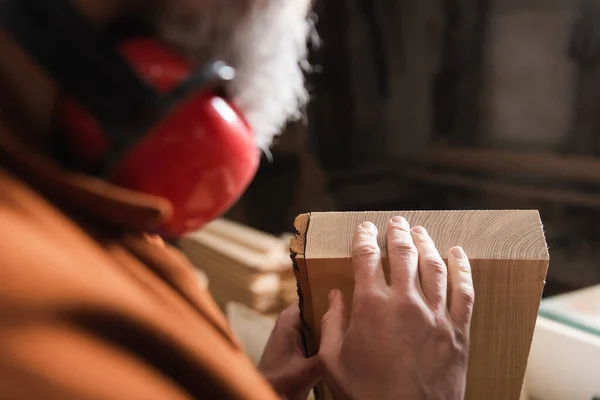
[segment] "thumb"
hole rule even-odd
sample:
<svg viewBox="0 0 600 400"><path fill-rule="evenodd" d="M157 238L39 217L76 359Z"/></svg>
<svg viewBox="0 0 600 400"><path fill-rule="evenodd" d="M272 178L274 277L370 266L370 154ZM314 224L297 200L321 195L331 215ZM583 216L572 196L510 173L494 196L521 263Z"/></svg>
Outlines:
<svg viewBox="0 0 600 400"><path fill-rule="evenodd" d="M285 379L285 388L282 388L282 393L287 394L287 398L290 400L305 400L314 386L316 385L321 378L317 356L308 359L304 358L297 360L289 372L289 379Z"/></svg>
<svg viewBox="0 0 600 400"><path fill-rule="evenodd" d="M322 318L321 327L321 335L320 352L328 353L333 351L341 345L345 333L344 326L344 305L342 295L340 291L336 289L331 291L329 295L329 309Z"/></svg>

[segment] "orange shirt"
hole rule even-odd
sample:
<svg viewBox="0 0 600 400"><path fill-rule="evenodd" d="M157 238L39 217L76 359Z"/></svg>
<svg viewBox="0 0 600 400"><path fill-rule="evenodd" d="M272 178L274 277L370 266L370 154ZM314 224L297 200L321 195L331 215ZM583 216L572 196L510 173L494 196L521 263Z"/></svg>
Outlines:
<svg viewBox="0 0 600 400"><path fill-rule="evenodd" d="M113 400L248 399L270 400L278 398L245 355L223 316L208 293L202 289L192 266L180 252L143 233L170 216L170 204L164 200L122 189L97 179L64 170L44 157L37 155L5 131L0 131L0 399L109 399Z"/></svg>

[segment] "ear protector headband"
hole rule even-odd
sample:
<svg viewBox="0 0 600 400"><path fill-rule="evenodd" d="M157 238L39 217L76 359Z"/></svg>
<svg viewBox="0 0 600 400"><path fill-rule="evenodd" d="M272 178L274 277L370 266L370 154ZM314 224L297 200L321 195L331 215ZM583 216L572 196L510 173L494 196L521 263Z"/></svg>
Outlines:
<svg viewBox="0 0 600 400"><path fill-rule="evenodd" d="M123 187L168 199L173 207L173 217L159 231L166 236L174 237L196 229L227 210L246 189L258 169L259 153L254 144L250 128L239 112L226 98L222 91L222 84L234 78L235 71L220 60L194 71L184 59L155 39L148 37L129 38L115 44L103 37L69 0L0 0L0 22L3 28L60 86L65 96L59 108L62 139L77 167L89 173L97 175Z"/></svg>

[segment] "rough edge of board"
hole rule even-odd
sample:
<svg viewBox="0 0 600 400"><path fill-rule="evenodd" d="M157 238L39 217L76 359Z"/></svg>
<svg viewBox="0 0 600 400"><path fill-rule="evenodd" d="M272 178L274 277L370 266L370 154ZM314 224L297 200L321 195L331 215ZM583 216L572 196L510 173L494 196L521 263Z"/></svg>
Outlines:
<svg viewBox="0 0 600 400"><path fill-rule="evenodd" d="M307 320L307 312L311 309L311 305L305 303L310 302L310 291L304 256L306 245L306 236L310 219L310 214L301 214L296 217L294 224L295 233L290 242L290 254L293 264L293 268L297 283L297 292L298 296L300 313L302 324L302 340L305 351L305 355L308 357L315 355L316 349L312 340L312 336L310 330L310 325Z"/></svg>
<svg viewBox="0 0 600 400"><path fill-rule="evenodd" d="M305 261L306 237L308 231L311 215L309 214L301 214L297 216L294 222L295 235L290 242L290 255L292 260L294 273L297 281L297 290L299 302L299 307L302 326L301 335L306 357L310 357L315 355L317 351L313 333L307 320L315 318L311 315L306 315L312 312L312 308L309 283L308 278ZM314 389L316 399L322 398L321 393L325 391L321 382Z"/></svg>

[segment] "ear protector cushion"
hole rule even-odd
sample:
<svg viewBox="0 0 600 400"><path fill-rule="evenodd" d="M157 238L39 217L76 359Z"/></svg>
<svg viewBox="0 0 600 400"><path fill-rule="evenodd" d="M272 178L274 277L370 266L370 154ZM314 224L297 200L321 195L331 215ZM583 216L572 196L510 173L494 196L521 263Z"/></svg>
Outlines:
<svg viewBox="0 0 600 400"><path fill-rule="evenodd" d="M158 121L113 164L107 174L108 179L118 185L134 190L168 199L174 208L173 216L161 230L164 235L174 237L197 229L207 222L226 211L242 194L256 173L259 162L259 152L254 143L250 128L239 112L232 104L211 89L201 88L190 92L174 106L165 111ZM160 94L166 95L190 76L192 70L185 61L153 39L128 39L120 47L123 56L140 77L147 82ZM75 99L67 98L62 102L61 120L65 141L74 158L84 169L105 158L111 146L109 137L96 120L79 105ZM126 136L128 127L121 127Z"/></svg>

